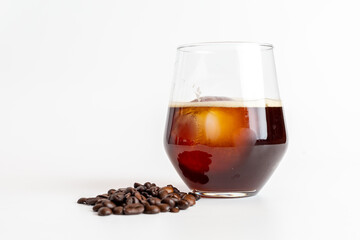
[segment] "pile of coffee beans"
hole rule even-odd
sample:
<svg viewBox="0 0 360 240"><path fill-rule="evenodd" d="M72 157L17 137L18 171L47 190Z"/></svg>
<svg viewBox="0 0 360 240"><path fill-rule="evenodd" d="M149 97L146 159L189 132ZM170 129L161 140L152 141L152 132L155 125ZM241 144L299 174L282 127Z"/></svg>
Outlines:
<svg viewBox="0 0 360 240"><path fill-rule="evenodd" d="M132 215L144 213L147 214L156 214L162 212L171 212L176 213L181 210L185 210L189 207L195 205L197 200L201 197L191 192L188 193L179 191L176 187L169 185L164 187L160 187L153 183L147 182L143 184L136 183L131 187L115 189L111 189L106 193L90 198L81 198L76 202L80 204L92 205L94 211L98 213L99 216L105 216L113 214L118 215Z"/></svg>

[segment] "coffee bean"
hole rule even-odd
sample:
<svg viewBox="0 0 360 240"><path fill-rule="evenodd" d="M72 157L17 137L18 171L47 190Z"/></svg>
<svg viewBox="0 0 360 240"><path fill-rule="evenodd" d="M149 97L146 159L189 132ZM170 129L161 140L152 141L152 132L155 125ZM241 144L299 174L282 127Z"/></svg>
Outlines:
<svg viewBox="0 0 360 240"><path fill-rule="evenodd" d="M96 212L102 207L104 206L100 203L96 203L98 204L94 205L93 210L94 211Z"/></svg>
<svg viewBox="0 0 360 240"><path fill-rule="evenodd" d="M146 201L144 201L140 203L144 205L144 207L149 206L151 205Z"/></svg>
<svg viewBox="0 0 360 240"><path fill-rule="evenodd" d="M143 202L145 201L146 203L147 199L145 196L141 195L140 198L141 199L138 201Z"/></svg>
<svg viewBox="0 0 360 240"><path fill-rule="evenodd" d="M135 188L131 187L127 187L129 188L126 188L125 193L130 193L132 195L136 192Z"/></svg>
<svg viewBox="0 0 360 240"><path fill-rule="evenodd" d="M173 199L169 198L165 198L160 202L168 204L171 208L174 208L176 204L176 203Z"/></svg>
<svg viewBox="0 0 360 240"><path fill-rule="evenodd" d="M135 197L140 200L141 196L140 192L136 191L134 194L134 198Z"/></svg>
<svg viewBox="0 0 360 240"><path fill-rule="evenodd" d="M161 201L160 199L155 197L150 197L152 198L148 198L147 200L149 204L154 205L158 205L162 202Z"/></svg>
<svg viewBox="0 0 360 240"><path fill-rule="evenodd" d="M112 201L104 199L102 202L102 205L105 207L111 208L111 209L116 207L116 206Z"/></svg>
<svg viewBox="0 0 360 240"><path fill-rule="evenodd" d="M102 194L100 195L99 195L95 198L102 198L106 199L110 196L107 194Z"/></svg>
<svg viewBox="0 0 360 240"><path fill-rule="evenodd" d="M188 208L189 207L189 203L185 200L180 200L177 202L177 206L180 210L184 210Z"/></svg>
<svg viewBox="0 0 360 240"><path fill-rule="evenodd" d="M136 187L136 191L141 192L142 192L146 191L146 187L143 185L139 185L141 186Z"/></svg>
<svg viewBox="0 0 360 240"><path fill-rule="evenodd" d="M165 190L161 190L160 189L159 194L160 199L163 199L167 197L169 193Z"/></svg>
<svg viewBox="0 0 360 240"><path fill-rule="evenodd" d="M177 194L179 194L181 198L182 198L188 193L184 192L180 192Z"/></svg>
<svg viewBox="0 0 360 240"><path fill-rule="evenodd" d="M136 197L132 196L128 198L127 197L126 204L134 204L139 203L139 201Z"/></svg>
<svg viewBox="0 0 360 240"><path fill-rule="evenodd" d="M117 206L119 207L116 207L112 209L113 213L113 214L118 215L123 215L123 209L125 209L121 206Z"/></svg>
<svg viewBox="0 0 360 240"><path fill-rule="evenodd" d="M109 189L108 191L108 195L111 195L117 191L114 189Z"/></svg>
<svg viewBox="0 0 360 240"><path fill-rule="evenodd" d="M139 193L141 192L137 192L133 195L141 202L142 201L146 201L146 197L145 197L141 194Z"/></svg>
<svg viewBox="0 0 360 240"><path fill-rule="evenodd" d="M79 199L78 199L77 203L81 204L85 204L87 200L87 198L81 198Z"/></svg>
<svg viewBox="0 0 360 240"><path fill-rule="evenodd" d="M161 212L178 212L196 204L196 201L200 199L200 196L192 192L187 193L179 191L180 190L170 184L161 188L154 183L147 182L143 185L139 183L135 182L134 187L120 188L117 190L113 189L109 189L107 193L97 195L97 197L87 198L81 198L76 201L80 204L94 205L93 211L97 211L99 216L104 216L112 214L119 215L125 214L126 215L130 215L143 213L150 214L155 214Z"/></svg>
<svg viewBox="0 0 360 240"><path fill-rule="evenodd" d="M147 182L143 185L148 189L151 187L151 183L149 182Z"/></svg>
<svg viewBox="0 0 360 240"><path fill-rule="evenodd" d="M135 203L133 204L129 204L125 206L124 210L124 214L127 215L132 215L139 214L145 211L143 210L145 209L143 205L139 203Z"/></svg>
<svg viewBox="0 0 360 240"><path fill-rule="evenodd" d="M168 186L160 188L160 192L162 190L166 190L168 194L169 193L173 193L174 191L173 187L171 186Z"/></svg>
<svg viewBox="0 0 360 240"><path fill-rule="evenodd" d="M118 205L122 203L125 199L125 194L121 193L114 193L114 194L110 196L110 200L116 204Z"/></svg>
<svg viewBox="0 0 360 240"><path fill-rule="evenodd" d="M174 201L181 200L181 198L179 194L177 193L171 193L166 197L169 197L177 200Z"/></svg>
<svg viewBox="0 0 360 240"><path fill-rule="evenodd" d="M125 193L121 191L117 190L110 195L111 198L111 195L115 195L120 194L124 195Z"/></svg>
<svg viewBox="0 0 360 240"><path fill-rule="evenodd" d="M86 200L86 204L89 205L95 205L97 203L98 199L99 198L89 198Z"/></svg>
<svg viewBox="0 0 360 240"><path fill-rule="evenodd" d="M152 186L150 188L146 190L146 192L155 197L156 196L160 193L158 192L157 188L158 187Z"/></svg>
<svg viewBox="0 0 360 240"><path fill-rule="evenodd" d="M175 207L173 208L172 209L171 207L170 212L174 213L178 213L180 211L179 208Z"/></svg>
<svg viewBox="0 0 360 240"><path fill-rule="evenodd" d="M182 199L187 201L188 202L190 206L192 206L196 204L196 199L193 195L187 194L185 195L184 195Z"/></svg>
<svg viewBox="0 0 360 240"><path fill-rule="evenodd" d="M142 195L147 198L151 197L151 195L146 192L143 192Z"/></svg>
<svg viewBox="0 0 360 240"><path fill-rule="evenodd" d="M178 198L168 197L171 199L176 203L180 200Z"/></svg>
<svg viewBox="0 0 360 240"><path fill-rule="evenodd" d="M112 212L110 208L104 207L100 207L102 208L98 209L98 215L101 216L106 216L111 214Z"/></svg>
<svg viewBox="0 0 360 240"><path fill-rule="evenodd" d="M196 201L197 201L201 198L200 195L196 194L192 192L187 193L195 197Z"/></svg>
<svg viewBox="0 0 360 240"><path fill-rule="evenodd" d="M131 195L131 193L129 192L125 194L125 198L128 199Z"/></svg>
<svg viewBox="0 0 360 240"><path fill-rule="evenodd" d="M162 203L158 205L159 208L161 212L168 212L170 209L170 205L169 205L165 203Z"/></svg>
<svg viewBox="0 0 360 240"><path fill-rule="evenodd" d="M150 206L146 206L145 209L144 213L147 214L156 214L160 212L160 208L158 206L154 205L148 205Z"/></svg>

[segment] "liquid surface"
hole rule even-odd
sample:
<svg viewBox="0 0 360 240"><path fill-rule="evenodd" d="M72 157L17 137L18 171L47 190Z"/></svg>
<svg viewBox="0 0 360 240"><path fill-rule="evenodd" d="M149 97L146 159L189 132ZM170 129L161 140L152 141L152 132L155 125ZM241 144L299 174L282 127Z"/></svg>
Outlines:
<svg viewBox="0 0 360 240"><path fill-rule="evenodd" d="M169 108L168 119L165 136L165 148L170 159L177 171L189 188L202 191L257 191L263 186L274 170L284 153L287 145L284 119L280 100L263 100L247 102L239 101L230 101L226 99L218 99L214 101L204 100L185 103L172 103Z"/></svg>

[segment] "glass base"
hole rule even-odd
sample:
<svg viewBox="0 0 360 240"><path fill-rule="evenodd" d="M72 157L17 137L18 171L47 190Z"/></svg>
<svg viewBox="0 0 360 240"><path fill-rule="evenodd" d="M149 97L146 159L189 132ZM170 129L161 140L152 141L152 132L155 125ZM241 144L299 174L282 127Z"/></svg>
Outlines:
<svg viewBox="0 0 360 240"><path fill-rule="evenodd" d="M256 190L252 191L243 191L225 192L217 192L205 191L193 190L194 193L204 198L239 198L255 196L257 193L257 191Z"/></svg>

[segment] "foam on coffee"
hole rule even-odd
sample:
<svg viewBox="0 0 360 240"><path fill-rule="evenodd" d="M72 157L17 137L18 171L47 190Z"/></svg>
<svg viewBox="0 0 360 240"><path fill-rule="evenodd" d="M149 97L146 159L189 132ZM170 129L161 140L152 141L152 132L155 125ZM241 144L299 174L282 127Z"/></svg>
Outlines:
<svg viewBox="0 0 360 240"><path fill-rule="evenodd" d="M214 101L210 100L203 101L201 100L199 101L195 100L191 102L172 102L168 105L171 107L225 107L229 108L244 107L282 107L282 103L281 100L269 99L265 98L267 99L251 100L232 99L230 100L218 100Z"/></svg>

